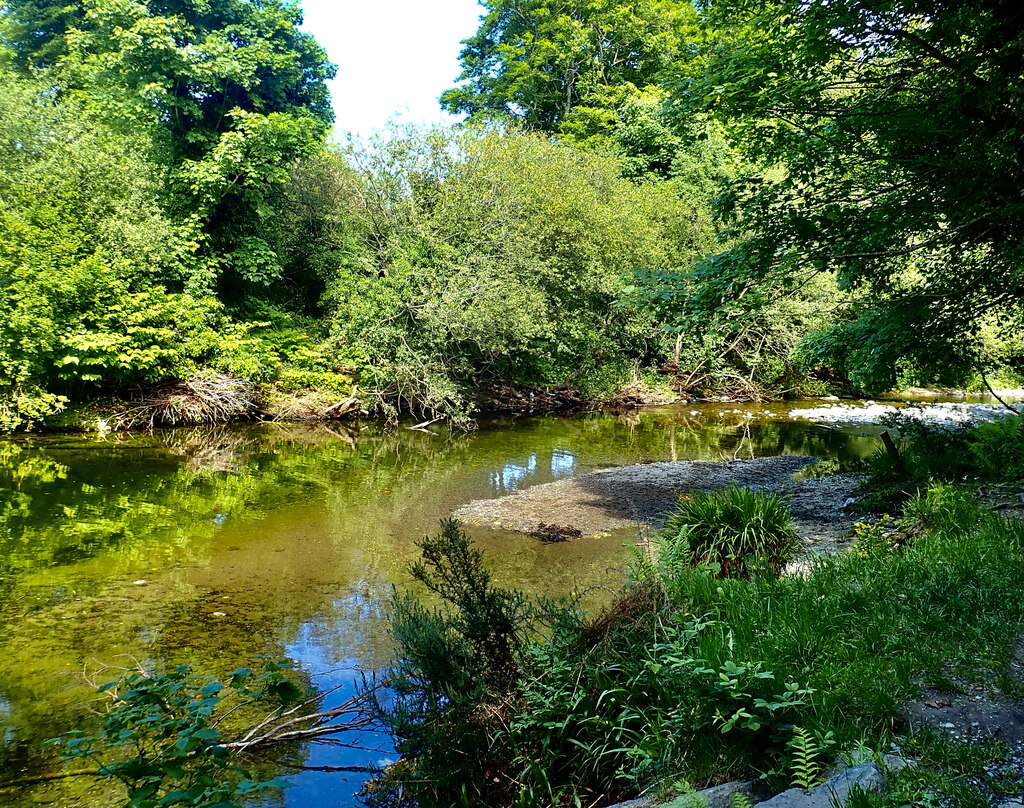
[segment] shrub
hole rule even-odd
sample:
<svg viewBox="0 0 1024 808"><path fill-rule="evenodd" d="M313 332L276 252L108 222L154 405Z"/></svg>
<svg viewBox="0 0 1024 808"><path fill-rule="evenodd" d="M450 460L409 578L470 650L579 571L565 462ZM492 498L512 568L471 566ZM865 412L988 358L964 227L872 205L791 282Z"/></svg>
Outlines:
<svg viewBox="0 0 1024 808"><path fill-rule="evenodd" d="M499 733L515 706L529 640L541 622L543 609L520 592L496 587L481 555L456 520L443 520L440 533L419 543L423 559L412 566L411 575L441 601L441 607L428 608L411 594L394 595L389 619L398 657L385 676L391 686L387 697L374 698L376 715L397 741L396 747L406 760L369 785L366 795L374 806L401 806L408 799L422 808L471 804L506 804L511 782L494 774L507 772L511 755Z"/></svg>
<svg viewBox="0 0 1024 808"><path fill-rule="evenodd" d="M330 280L324 303L332 309L332 339L361 355L368 368L360 383L397 409L423 415L465 416L488 394L508 387L535 388L597 384L586 392L600 395L608 376L635 363L651 365L662 359L670 344L649 311L614 306L629 273L638 266L673 267L689 264L710 235L707 224L669 183L637 185L619 177L618 164L608 156L583 152L534 134L467 129L458 132L439 130L406 133L350 154L362 184L347 189L340 204L360 243Z"/></svg>
<svg viewBox="0 0 1024 808"><path fill-rule="evenodd" d="M975 682L1006 661L1024 615L1019 576L1024 526L977 513L970 498L941 487L918 499L915 512L926 524L922 538L895 552L842 554L817 560L807 576L752 575L749 579L723 579L711 564L692 567L687 545L669 579L648 567L644 578L592 620L562 619L544 637L530 637L540 611L510 593L501 593L482 569L482 557L453 523L447 524L426 555L419 576L448 608L431 611L411 599L401 599L393 617L400 657L391 673L400 689L388 727L398 728L402 762L372 788L376 807L461 805L558 806L624 799L683 779L697 786L759 773L771 788L817 783L834 753L866 740L885 749L902 703L918 696L922 681L952 675ZM487 670L501 659L509 675ZM673 603L666 600L661 585L674 589ZM506 619L518 612L518 631ZM739 495L721 491L721 502Z"/></svg>
<svg viewBox="0 0 1024 808"><path fill-rule="evenodd" d="M869 478L863 487L865 493L860 506L869 510L899 507L918 492L927 488L935 481L964 481L970 479L989 481L1016 481L1024 479L1024 416L1009 416L989 423L951 428L927 424L909 414L897 413L884 419L886 425L899 435L901 468L885 450L879 449L869 460Z"/></svg>
<svg viewBox="0 0 1024 808"><path fill-rule="evenodd" d="M661 533L662 563L666 570L710 566L719 577L748 577L755 572L765 570L777 573L792 559L799 547L799 539L793 527L787 503L776 494L733 486L721 491L692 493L681 498L677 509L668 519Z"/></svg>
<svg viewBox="0 0 1024 808"><path fill-rule="evenodd" d="M909 500L905 508L905 515L914 519L923 527L938 530L948 530L956 528L968 528L976 524L982 517L982 510L977 501L963 490L947 484L930 485L926 491L918 493Z"/></svg>

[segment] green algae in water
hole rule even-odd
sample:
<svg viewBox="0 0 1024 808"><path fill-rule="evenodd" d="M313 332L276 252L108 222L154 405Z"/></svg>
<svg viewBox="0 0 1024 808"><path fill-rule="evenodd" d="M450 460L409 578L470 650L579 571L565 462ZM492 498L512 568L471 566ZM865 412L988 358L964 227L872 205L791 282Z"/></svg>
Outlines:
<svg viewBox="0 0 1024 808"><path fill-rule="evenodd" d="M375 669L388 662L389 644L382 613L391 585L410 585L406 569L416 555L414 543L457 505L602 467L672 459L716 459L781 454L807 454L831 459L842 469L871 450L870 439L780 418L779 408L687 407L643 411L625 416L548 417L487 424L473 434L275 424L166 431L121 437L34 436L0 441L0 767L3 777L32 776L60 769L43 740L89 723L93 692L84 682L114 678L117 667L138 663L153 668L187 662L200 674L222 675L255 654L294 658L311 683L324 687L352 677L351 667ZM551 545L519 535L472 529L500 582L547 595L615 585L624 578L632 533ZM0 803L114 806L118 797L108 784L78 779L0 793ZM283 798L294 806L336 805L346 790L336 775L298 774ZM299 756L318 765L374 762L387 755L314 749Z"/></svg>

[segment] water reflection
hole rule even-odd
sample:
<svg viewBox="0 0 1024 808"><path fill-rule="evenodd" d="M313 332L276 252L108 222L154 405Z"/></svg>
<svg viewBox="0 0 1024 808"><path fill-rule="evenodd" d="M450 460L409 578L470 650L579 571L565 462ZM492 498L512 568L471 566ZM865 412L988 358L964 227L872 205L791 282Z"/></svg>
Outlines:
<svg viewBox="0 0 1024 808"><path fill-rule="evenodd" d="M181 430L119 437L31 436L0 442L0 772L35 774L57 765L39 741L90 721L82 703L91 693L81 684L84 670L130 658L151 665L190 663L198 673L222 675L255 654L291 657L320 686L354 683L352 667L374 670L388 661L389 643L381 616L391 585L408 586L407 564L416 557L415 542L460 504L608 466L673 459L712 459L779 454L806 454L833 459L837 469L846 468L870 451L870 438L768 415L710 407L647 410L624 417L539 418L484 424L476 434L285 425ZM553 545L480 528L473 530L500 582L552 595L616 583L628 563L630 534ZM336 776L306 772L290 775L285 804L311 807L355 804ZM107 806L114 798L101 785L61 782L35 787L13 801L19 805L48 799L60 804ZM318 747L298 755L305 765L348 765L386 755Z"/></svg>

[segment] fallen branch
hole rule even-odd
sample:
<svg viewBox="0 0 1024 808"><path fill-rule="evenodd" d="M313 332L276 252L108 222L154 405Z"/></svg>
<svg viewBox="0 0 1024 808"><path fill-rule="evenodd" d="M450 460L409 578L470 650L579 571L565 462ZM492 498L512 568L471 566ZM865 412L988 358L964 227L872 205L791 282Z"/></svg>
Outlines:
<svg viewBox="0 0 1024 808"><path fill-rule="evenodd" d="M152 428L156 426L192 425L218 423L254 415L258 409L255 388L250 382L215 372L185 380L166 381L148 388L141 388L136 391L137 397L133 406L112 415L107 422L114 430L124 430L143 425Z"/></svg>

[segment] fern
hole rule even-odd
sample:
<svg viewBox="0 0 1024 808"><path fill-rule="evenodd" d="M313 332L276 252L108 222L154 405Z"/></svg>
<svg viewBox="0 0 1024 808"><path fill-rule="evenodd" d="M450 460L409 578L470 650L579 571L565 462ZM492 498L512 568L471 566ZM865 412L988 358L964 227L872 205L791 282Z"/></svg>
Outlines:
<svg viewBox="0 0 1024 808"><path fill-rule="evenodd" d="M731 794L731 808L753 808L753 802L751 798L748 794L739 792Z"/></svg>
<svg viewBox="0 0 1024 808"><path fill-rule="evenodd" d="M832 733L830 732L823 736L813 734L801 727L795 727L794 736L788 745L793 754L793 760L791 764L794 786L808 790L821 783L823 779L824 768L819 758L822 753L832 743Z"/></svg>

